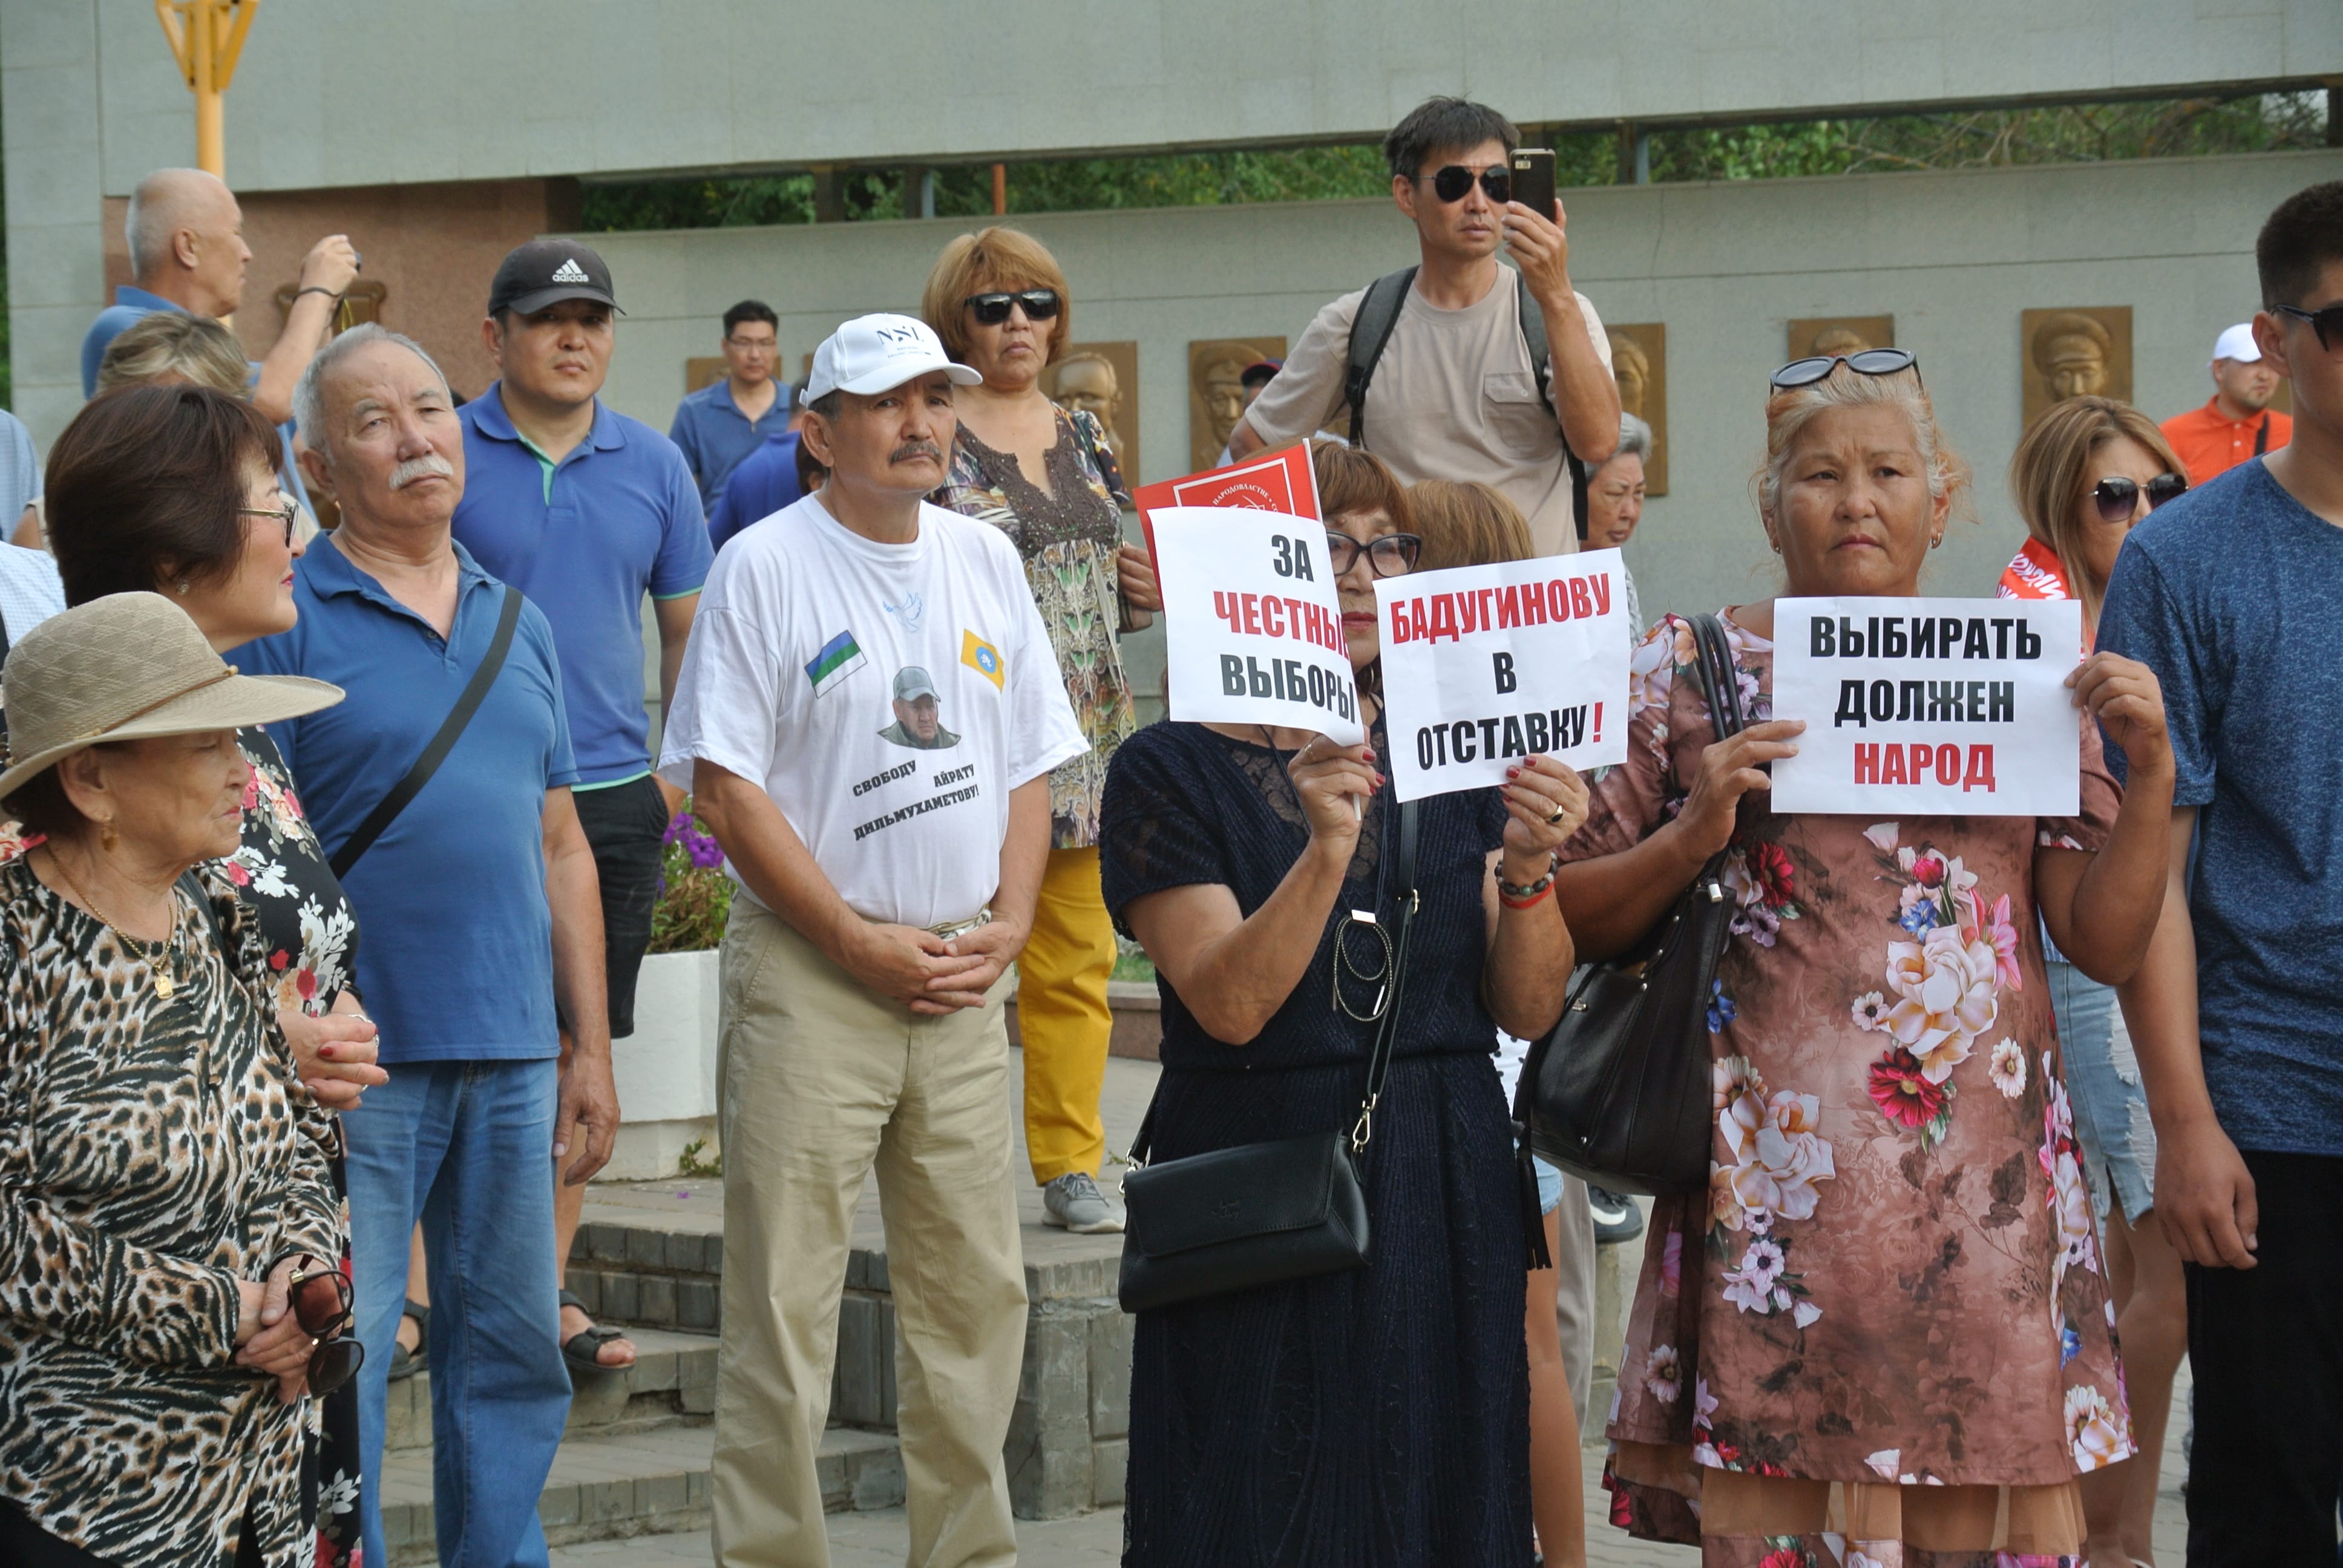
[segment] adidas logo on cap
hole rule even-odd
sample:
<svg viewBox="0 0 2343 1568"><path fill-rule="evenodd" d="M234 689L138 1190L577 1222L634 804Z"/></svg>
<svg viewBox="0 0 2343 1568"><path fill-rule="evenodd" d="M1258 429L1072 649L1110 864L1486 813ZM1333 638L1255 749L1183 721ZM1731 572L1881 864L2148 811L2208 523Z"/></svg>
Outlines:
<svg viewBox="0 0 2343 1568"><path fill-rule="evenodd" d="M566 258L558 268L552 274L551 281L558 284L587 284L590 282L588 276L574 258Z"/></svg>

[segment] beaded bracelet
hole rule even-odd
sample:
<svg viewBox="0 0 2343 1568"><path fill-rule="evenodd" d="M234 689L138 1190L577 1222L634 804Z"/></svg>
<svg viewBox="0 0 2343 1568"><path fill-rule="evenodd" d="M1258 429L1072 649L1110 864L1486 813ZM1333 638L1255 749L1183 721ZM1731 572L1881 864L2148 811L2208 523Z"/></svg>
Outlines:
<svg viewBox="0 0 2343 1568"><path fill-rule="evenodd" d="M1553 894L1554 879L1551 873L1526 891L1526 897L1514 897L1501 882L1500 901L1502 908L1518 910L1531 908Z"/></svg>

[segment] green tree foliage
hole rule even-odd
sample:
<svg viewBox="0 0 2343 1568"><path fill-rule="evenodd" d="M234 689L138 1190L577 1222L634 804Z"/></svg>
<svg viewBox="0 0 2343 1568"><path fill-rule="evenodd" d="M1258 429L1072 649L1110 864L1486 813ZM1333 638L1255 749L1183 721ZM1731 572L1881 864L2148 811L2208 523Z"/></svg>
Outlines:
<svg viewBox="0 0 2343 1568"><path fill-rule="evenodd" d="M2322 145L2327 130L2326 95L2310 94L2207 97L1653 131L1647 150L1653 181L1732 180L2254 152ZM1018 213L1372 197L1386 193L1390 182L1378 145L1352 145L1278 150L1019 162L1008 171L1008 210ZM584 192L583 218L588 230L703 227L813 222L816 187L810 175L757 176L591 185ZM1557 178L1564 186L1606 185L1621 176L1621 139L1616 130L1594 128L1541 136L1557 151ZM849 221L907 216L903 172L870 169L841 176L841 207ZM980 216L991 212L990 168L984 165L937 169L935 212L943 216Z"/></svg>

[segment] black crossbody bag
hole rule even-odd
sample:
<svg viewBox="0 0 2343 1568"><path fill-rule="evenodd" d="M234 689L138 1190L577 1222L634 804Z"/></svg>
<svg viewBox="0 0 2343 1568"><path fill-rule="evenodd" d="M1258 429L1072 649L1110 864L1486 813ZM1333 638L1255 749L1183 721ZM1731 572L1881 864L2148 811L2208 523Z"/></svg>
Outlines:
<svg viewBox="0 0 2343 1568"><path fill-rule="evenodd" d="M1590 966L1571 991L1558 1024L1532 1046L1517 1087L1514 1118L1526 1127L1529 1149L1556 1167L1611 1191L1656 1194L1706 1191L1713 1125L1711 1051L1706 1016L1717 966L1728 942L1735 905L1721 883L1728 849L1711 859L1648 934L1626 952ZM1724 628L1715 615L1692 618L1698 677L1720 740L1745 728L1736 677Z"/></svg>
<svg viewBox="0 0 2343 1568"><path fill-rule="evenodd" d="M1156 1106L1152 1101L1128 1155L1134 1167L1121 1178L1128 1219L1117 1293L1123 1311L1136 1312L1264 1285L1361 1268L1369 1262L1371 1235L1361 1168L1372 1136L1372 1118L1387 1078L1402 1003L1410 931L1419 900L1416 884L1417 802L1397 805L1397 879L1402 895L1385 1008L1375 1032L1359 1116L1350 1130L1242 1145L1148 1165Z"/></svg>

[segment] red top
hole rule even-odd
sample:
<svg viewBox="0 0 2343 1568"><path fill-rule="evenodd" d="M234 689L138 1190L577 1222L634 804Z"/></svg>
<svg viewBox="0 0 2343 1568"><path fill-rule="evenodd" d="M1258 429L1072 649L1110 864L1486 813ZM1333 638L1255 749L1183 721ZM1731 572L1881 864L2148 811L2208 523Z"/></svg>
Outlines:
<svg viewBox="0 0 2343 1568"><path fill-rule="evenodd" d="M2259 453L2277 450L2290 440L2291 418L2284 413L2271 408L2241 420L2230 420L2220 412L2216 397L2200 407L2166 420L2159 427L2182 461L2192 487L2202 485Z"/></svg>

